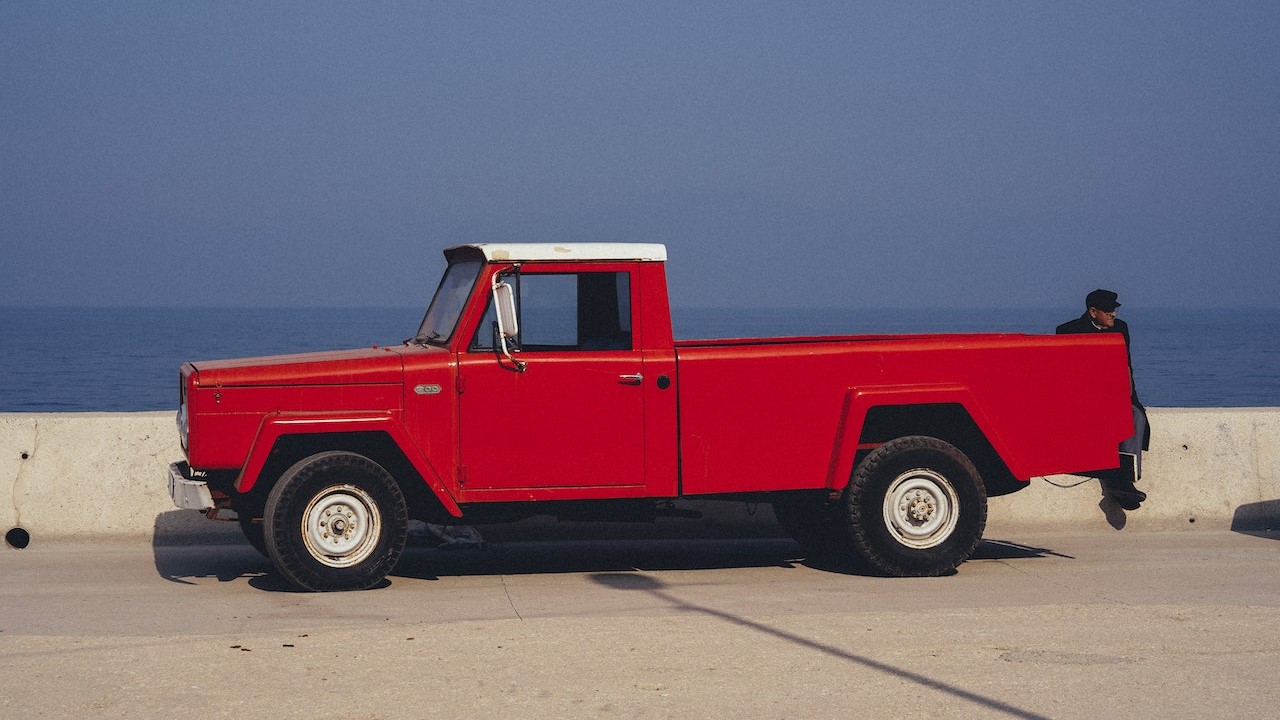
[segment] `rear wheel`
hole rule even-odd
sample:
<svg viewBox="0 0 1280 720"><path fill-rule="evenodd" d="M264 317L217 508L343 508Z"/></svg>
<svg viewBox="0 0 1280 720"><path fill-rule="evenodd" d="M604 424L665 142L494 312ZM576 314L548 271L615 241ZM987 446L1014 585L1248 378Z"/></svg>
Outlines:
<svg viewBox="0 0 1280 720"><path fill-rule="evenodd" d="M856 552L879 570L891 576L931 576L947 574L970 557L980 542L986 519L986 495L980 475L966 455L951 444L932 437L915 436L896 439L873 450L859 464L845 492L845 507Z"/></svg>
<svg viewBox="0 0 1280 720"><path fill-rule="evenodd" d="M366 589L382 582L398 560L407 539L408 517L406 501L394 479L384 468L364 456L347 452L324 452L299 461L283 474L268 496L264 513L264 533L269 556L278 570L292 583L306 590L325 591Z"/></svg>

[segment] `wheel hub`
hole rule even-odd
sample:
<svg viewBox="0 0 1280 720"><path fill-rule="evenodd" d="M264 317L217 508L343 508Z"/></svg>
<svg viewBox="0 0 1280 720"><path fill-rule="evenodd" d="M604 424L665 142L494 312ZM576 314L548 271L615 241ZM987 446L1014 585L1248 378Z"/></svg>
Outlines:
<svg viewBox="0 0 1280 720"><path fill-rule="evenodd" d="M324 564L333 567L346 567L357 564L369 556L376 547L381 519L377 504L365 490L352 485L343 484L329 487L316 494L304 511L302 519L304 544L312 557Z"/></svg>
<svg viewBox="0 0 1280 720"><path fill-rule="evenodd" d="M946 477L932 470L921 468L902 473L891 483L884 496L883 515L886 527L894 539L901 544L914 549L926 549L943 543L953 532L958 522L959 501L956 491Z"/></svg>
<svg viewBox="0 0 1280 720"><path fill-rule="evenodd" d="M330 510L325 513L326 519L321 521L321 526L326 527L331 534L338 536L342 536L355 529L354 520L340 510L336 511L338 516L334 517L335 511ZM324 535L329 538L329 532Z"/></svg>
<svg viewBox="0 0 1280 720"><path fill-rule="evenodd" d="M910 519L919 523L925 523L937 513L937 504L932 497L917 489L904 498L904 510Z"/></svg>

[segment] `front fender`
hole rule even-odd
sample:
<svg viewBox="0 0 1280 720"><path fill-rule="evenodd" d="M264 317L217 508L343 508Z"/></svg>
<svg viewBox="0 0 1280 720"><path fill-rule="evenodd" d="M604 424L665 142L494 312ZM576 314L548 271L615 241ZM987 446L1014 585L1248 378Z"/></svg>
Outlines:
<svg viewBox="0 0 1280 720"><path fill-rule="evenodd" d="M456 518L461 516L461 510L430 462L410 439L402 424L393 416L386 414L362 416L302 415L271 415L264 418L242 469L235 483L238 493L248 493L256 485L273 449L280 438L291 435L320 435L340 433L386 433L415 469L420 474L446 511Z"/></svg>

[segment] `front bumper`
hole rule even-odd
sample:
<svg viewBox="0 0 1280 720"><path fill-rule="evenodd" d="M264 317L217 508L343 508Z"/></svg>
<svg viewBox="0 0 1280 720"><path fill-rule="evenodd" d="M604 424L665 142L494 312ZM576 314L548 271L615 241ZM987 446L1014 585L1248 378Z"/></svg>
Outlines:
<svg viewBox="0 0 1280 720"><path fill-rule="evenodd" d="M207 510L215 507L211 492L206 481L193 478L191 468L186 461L173 463L169 467L168 477L169 493L176 507L184 509Z"/></svg>

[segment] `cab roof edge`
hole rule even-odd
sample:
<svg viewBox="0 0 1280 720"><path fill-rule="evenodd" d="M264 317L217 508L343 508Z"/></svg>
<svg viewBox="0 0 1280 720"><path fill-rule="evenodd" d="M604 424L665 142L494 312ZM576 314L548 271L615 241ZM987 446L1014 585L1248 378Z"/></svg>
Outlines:
<svg viewBox="0 0 1280 720"><path fill-rule="evenodd" d="M570 261L584 261L603 260L664 262L667 258L666 245L653 243L470 243L449 248L445 251L466 248L472 248L482 253L487 261L508 262Z"/></svg>

